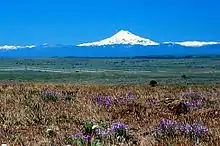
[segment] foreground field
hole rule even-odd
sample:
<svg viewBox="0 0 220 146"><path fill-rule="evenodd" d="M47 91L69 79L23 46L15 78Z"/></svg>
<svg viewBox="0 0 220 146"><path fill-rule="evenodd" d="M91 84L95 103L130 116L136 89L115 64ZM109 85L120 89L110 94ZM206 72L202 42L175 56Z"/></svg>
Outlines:
<svg viewBox="0 0 220 146"><path fill-rule="evenodd" d="M173 85L152 87L147 85L119 85L115 86L105 85L84 85L62 84L20 83L0 83L0 143L11 145L28 145L32 146L37 145L76 145L76 143L83 145L116 145L140 145L144 146L157 145L170 145L181 146L199 145L216 146L220 145L220 85L205 86L175 86ZM180 103L184 103L184 107L178 106Z"/></svg>

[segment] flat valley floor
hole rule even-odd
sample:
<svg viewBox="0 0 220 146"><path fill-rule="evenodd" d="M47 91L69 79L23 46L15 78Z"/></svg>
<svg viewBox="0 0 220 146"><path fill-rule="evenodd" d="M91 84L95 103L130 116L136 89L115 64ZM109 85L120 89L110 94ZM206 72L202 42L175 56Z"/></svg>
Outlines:
<svg viewBox="0 0 220 146"><path fill-rule="evenodd" d="M150 80L156 80L160 84L176 84L181 85L204 84L214 84L219 83L220 79L220 57L206 58L205 57L201 58L165 58L153 59L142 57L137 58L48 58L26 59L4 58L0 58L0 81L22 81L26 82L30 81L41 82L51 82L91 84L97 83L98 84L122 84L126 83L133 84L148 84ZM182 78L184 74L186 78Z"/></svg>

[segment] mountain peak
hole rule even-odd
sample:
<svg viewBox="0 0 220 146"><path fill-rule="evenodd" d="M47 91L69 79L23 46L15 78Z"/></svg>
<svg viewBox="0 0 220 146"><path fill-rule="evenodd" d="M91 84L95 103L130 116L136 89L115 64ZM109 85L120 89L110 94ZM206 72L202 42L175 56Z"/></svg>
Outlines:
<svg viewBox="0 0 220 146"><path fill-rule="evenodd" d="M124 30L120 30L120 31L116 33L116 34L111 37L112 38L123 39L121 40L131 38L133 39L136 38L140 38L138 39L142 38L138 36L131 33L131 32Z"/></svg>
<svg viewBox="0 0 220 146"><path fill-rule="evenodd" d="M114 35L132 35L132 33L126 30L121 30Z"/></svg>
<svg viewBox="0 0 220 146"><path fill-rule="evenodd" d="M96 46L113 45L123 44L130 45L141 45L145 46L152 45L159 45L159 43L154 42L149 39L143 38L133 34L131 32L124 30L120 30L120 31L113 35L113 36L103 40L95 42L89 43L84 43L77 46Z"/></svg>

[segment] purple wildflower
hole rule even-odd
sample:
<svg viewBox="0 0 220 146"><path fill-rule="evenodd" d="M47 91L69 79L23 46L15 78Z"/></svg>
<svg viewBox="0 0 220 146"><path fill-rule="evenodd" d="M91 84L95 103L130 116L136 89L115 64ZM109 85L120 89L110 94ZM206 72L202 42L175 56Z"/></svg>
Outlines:
<svg viewBox="0 0 220 146"><path fill-rule="evenodd" d="M127 134L127 132L126 128L127 130L127 125L121 122L115 122L117 123L113 123L109 129L109 133L110 132L115 135L115 138L119 141L121 142L126 136Z"/></svg>
<svg viewBox="0 0 220 146"><path fill-rule="evenodd" d="M174 136L178 134L183 134L188 137L195 139L196 138L203 138L207 136L208 132L208 128L205 126L201 124L187 124L181 125L183 124L177 124L177 122L172 120L167 119L163 119L162 121L161 119L159 126L158 124L157 134L162 135L170 136Z"/></svg>
<svg viewBox="0 0 220 146"><path fill-rule="evenodd" d="M97 98L97 102L99 105L103 104L103 97L102 96L98 96Z"/></svg>
<svg viewBox="0 0 220 146"><path fill-rule="evenodd" d="M80 131L78 131L75 135L74 137L77 139L79 139L83 137L83 133Z"/></svg>
<svg viewBox="0 0 220 146"><path fill-rule="evenodd" d="M105 103L107 110L113 102L112 98L108 96L107 98L106 96Z"/></svg>
<svg viewBox="0 0 220 146"><path fill-rule="evenodd" d="M107 96L108 97L98 96L97 99L97 103L100 105L105 105L106 107L107 110L114 102L115 101L111 98L113 97Z"/></svg>
<svg viewBox="0 0 220 146"><path fill-rule="evenodd" d="M154 105L158 103L156 102L158 101L154 100L152 102Z"/></svg>
<svg viewBox="0 0 220 146"><path fill-rule="evenodd" d="M127 96L127 99L132 101L138 99L138 97L130 92L129 92Z"/></svg>
<svg viewBox="0 0 220 146"><path fill-rule="evenodd" d="M87 135L85 135L84 137L83 135L83 140L88 143L89 142L91 141L91 136Z"/></svg>
<svg viewBox="0 0 220 146"><path fill-rule="evenodd" d="M112 130L110 131L117 131L119 129L126 129L127 127L127 125L121 122L117 122L112 124L110 129Z"/></svg>
<svg viewBox="0 0 220 146"><path fill-rule="evenodd" d="M184 99L184 104L189 107L197 107L202 105L205 100L204 99L200 93L194 92L190 92L192 93L187 93L182 96L182 99Z"/></svg>
<svg viewBox="0 0 220 146"><path fill-rule="evenodd" d="M193 129L191 125L187 124L185 126L185 130L186 134L189 134L192 130Z"/></svg>
<svg viewBox="0 0 220 146"><path fill-rule="evenodd" d="M201 105L204 101L204 99L199 99L192 101L188 101L184 102L185 105L189 107L196 107Z"/></svg>
<svg viewBox="0 0 220 146"><path fill-rule="evenodd" d="M184 132L185 127L183 125L179 125L178 128L178 129L180 132Z"/></svg>
<svg viewBox="0 0 220 146"><path fill-rule="evenodd" d="M166 130L175 126L176 125L176 121L171 120L167 119L162 119L162 122L161 120L159 126L162 130Z"/></svg>
<svg viewBox="0 0 220 146"><path fill-rule="evenodd" d="M186 124L185 127L185 131L184 131L186 136L188 136L194 139L197 138L195 139L199 138L203 138L207 136L208 132L208 128L203 125L199 124L195 124L191 125L190 124Z"/></svg>
<svg viewBox="0 0 220 146"><path fill-rule="evenodd" d="M203 135L207 135L208 131L208 128L200 124L197 124L193 125L193 133L195 136L202 137Z"/></svg>
<svg viewBox="0 0 220 146"><path fill-rule="evenodd" d="M175 135L178 131L177 131L178 129L177 122L172 120L166 119L162 119L159 124L158 127L158 131L156 132L159 132L161 134L171 136Z"/></svg>
<svg viewBox="0 0 220 146"><path fill-rule="evenodd" d="M187 99L192 98L190 99L198 98L202 98L202 95L200 93L196 92L189 92L191 93L187 93L182 96L183 99Z"/></svg>
<svg viewBox="0 0 220 146"><path fill-rule="evenodd" d="M101 137L105 137L109 135L109 131L101 128L97 128L95 131L97 132L95 133Z"/></svg>

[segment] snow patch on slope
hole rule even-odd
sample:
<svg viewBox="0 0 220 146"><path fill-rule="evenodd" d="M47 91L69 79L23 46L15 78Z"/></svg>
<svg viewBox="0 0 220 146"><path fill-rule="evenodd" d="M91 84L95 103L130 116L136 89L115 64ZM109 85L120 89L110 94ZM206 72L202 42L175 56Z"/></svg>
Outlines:
<svg viewBox="0 0 220 146"><path fill-rule="evenodd" d="M0 50L14 50L24 48L34 48L37 46L35 45L31 45L27 46L29 45L25 46L21 46L7 45L3 45L5 46L0 46Z"/></svg>
<svg viewBox="0 0 220 146"><path fill-rule="evenodd" d="M159 43L152 41L149 39L142 38L129 32L129 31L122 30L120 31L111 37L100 41L89 43L85 43L77 45L78 46L96 46L113 45L121 44L134 45L141 45L145 46L154 45L159 45Z"/></svg>

